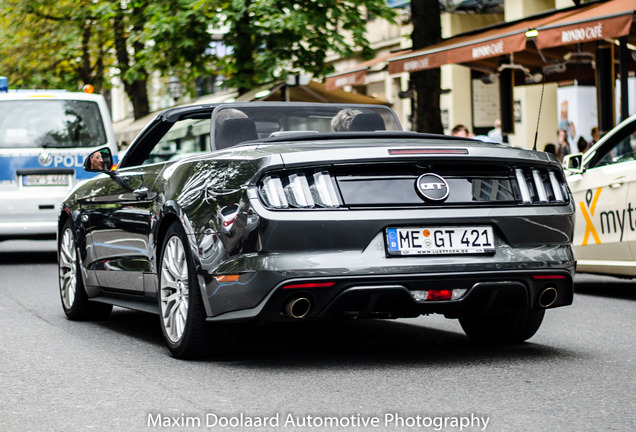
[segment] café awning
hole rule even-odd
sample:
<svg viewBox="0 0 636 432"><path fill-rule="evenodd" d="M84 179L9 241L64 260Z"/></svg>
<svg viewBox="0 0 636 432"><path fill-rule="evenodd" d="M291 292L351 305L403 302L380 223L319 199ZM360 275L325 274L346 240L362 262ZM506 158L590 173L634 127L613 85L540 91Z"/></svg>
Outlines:
<svg viewBox="0 0 636 432"><path fill-rule="evenodd" d="M593 41L609 38L617 38L630 35L636 7L636 0L615 0L603 3L590 5L556 21L537 27L536 45L540 49L549 48Z"/></svg>
<svg viewBox="0 0 636 432"><path fill-rule="evenodd" d="M486 71L495 71L499 65L499 58L503 55L512 55L517 63L529 67L542 67L558 61L567 51L563 47L579 43L628 36L633 32L633 18L636 7L636 0L610 0L567 9L551 11L522 20L489 27L451 38L432 46L401 56L389 59L389 73L413 72L440 67L446 64L461 64ZM547 48L556 48L555 52L544 53Z"/></svg>
<svg viewBox="0 0 636 432"><path fill-rule="evenodd" d="M364 66L360 65L354 69L328 75L325 80L325 83L327 90L331 90L349 85L363 85L365 81L366 76L369 66Z"/></svg>
<svg viewBox="0 0 636 432"><path fill-rule="evenodd" d="M355 68L335 73L330 74L326 76L325 83L327 90L332 90L350 85L361 85L365 84L365 80L368 72L372 70L376 67L384 68L388 59L395 57L410 51L409 49L397 52L392 52L380 55L370 60L357 64Z"/></svg>
<svg viewBox="0 0 636 432"><path fill-rule="evenodd" d="M326 85L313 80L311 80L305 85L297 85L291 86L282 81L267 84L257 88L236 98L236 102L263 101L278 101L305 102L334 103L384 104L389 105L387 101L365 95L348 92L337 88L329 90Z"/></svg>

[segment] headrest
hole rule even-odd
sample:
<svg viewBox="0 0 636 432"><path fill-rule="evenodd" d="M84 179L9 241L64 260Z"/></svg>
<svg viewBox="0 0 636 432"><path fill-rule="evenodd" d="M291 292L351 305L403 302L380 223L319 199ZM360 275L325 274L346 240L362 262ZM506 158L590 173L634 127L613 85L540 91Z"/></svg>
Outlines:
<svg viewBox="0 0 636 432"><path fill-rule="evenodd" d="M384 130L386 129L384 121L380 115L376 113L362 113L356 115L352 120L349 127L348 131L369 131Z"/></svg>
<svg viewBox="0 0 636 432"><path fill-rule="evenodd" d="M221 123L215 133L215 149L221 149L231 147L242 142L258 139L255 123L251 118L229 118Z"/></svg>

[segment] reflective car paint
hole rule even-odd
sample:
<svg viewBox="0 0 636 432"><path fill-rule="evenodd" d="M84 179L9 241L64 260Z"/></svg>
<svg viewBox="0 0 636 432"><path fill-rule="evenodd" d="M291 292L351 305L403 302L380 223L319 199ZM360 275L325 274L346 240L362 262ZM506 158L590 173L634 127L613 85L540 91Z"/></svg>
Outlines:
<svg viewBox="0 0 636 432"><path fill-rule="evenodd" d="M472 314L564 306L573 302L572 282L575 262L571 247L574 205L564 185L563 170L554 158L542 153L446 137L399 132L326 133L262 138L219 151L184 155L167 162L139 164L138 153L150 158L144 146L153 147L169 128L172 119L214 112L214 105L170 110L152 122L136 140L117 170L77 186L65 201L59 224L60 230L70 219L78 240L78 253L88 295L92 300L157 312L159 260L166 229L175 222L182 226L189 243L198 285L208 321L229 322L244 320L294 320L294 302L306 302L312 308L296 318L318 319L342 316L368 318L408 317L426 313L441 313L454 318ZM455 255L391 256L387 249L387 227L425 227L492 226L495 248L479 254ZM289 174L309 179L314 172L327 172L339 192L337 206L277 207L266 199L262 180L271 177L287 183ZM417 190L418 178L425 173L434 173L448 183L449 195L445 201L426 201ZM549 190L549 177L558 176L560 195L552 192L543 203L534 191L530 202L523 202L517 182L545 182ZM417 302L414 292L434 288L466 292L462 297L430 302ZM554 298L544 304L540 299L547 288L555 291Z"/></svg>

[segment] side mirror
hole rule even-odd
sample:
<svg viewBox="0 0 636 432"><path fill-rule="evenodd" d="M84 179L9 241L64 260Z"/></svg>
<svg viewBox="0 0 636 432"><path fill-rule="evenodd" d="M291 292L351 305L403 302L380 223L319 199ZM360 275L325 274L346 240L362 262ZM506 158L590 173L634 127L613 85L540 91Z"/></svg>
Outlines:
<svg viewBox="0 0 636 432"><path fill-rule="evenodd" d="M582 166L583 154L581 153L576 153L574 154L570 154L565 156L562 164L565 169L570 172L578 174L584 171Z"/></svg>
<svg viewBox="0 0 636 432"><path fill-rule="evenodd" d="M113 165L113 159L112 154L109 148L105 147L93 152L84 159L83 167L86 171L91 172L97 172L101 173L106 172L110 172Z"/></svg>

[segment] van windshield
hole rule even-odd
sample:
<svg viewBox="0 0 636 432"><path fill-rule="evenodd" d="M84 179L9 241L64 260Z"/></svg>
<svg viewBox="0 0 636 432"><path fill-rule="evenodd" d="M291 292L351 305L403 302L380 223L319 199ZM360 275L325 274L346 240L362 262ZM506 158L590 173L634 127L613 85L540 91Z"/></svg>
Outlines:
<svg viewBox="0 0 636 432"><path fill-rule="evenodd" d="M63 100L12 100L0 102L0 148L31 148L35 147L50 148L94 147L106 144L106 137L98 105L91 101Z"/></svg>

